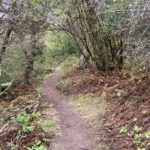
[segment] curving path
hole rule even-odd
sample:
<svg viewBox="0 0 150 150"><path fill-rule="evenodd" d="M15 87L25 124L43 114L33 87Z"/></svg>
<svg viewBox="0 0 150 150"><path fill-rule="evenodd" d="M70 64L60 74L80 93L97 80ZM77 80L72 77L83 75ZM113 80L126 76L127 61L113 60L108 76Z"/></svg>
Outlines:
<svg viewBox="0 0 150 150"><path fill-rule="evenodd" d="M90 128L87 127L86 124L79 113L75 110L75 108L68 103L65 96L64 96L56 89L56 85L58 81L62 75L63 74L61 70L57 69L56 70L55 72L54 72L46 83L44 87L44 91L43 91L45 96L50 102L50 103L54 105L54 107L58 113L58 116L60 119L61 134L62 136L58 139L55 140L52 145L53 145L51 149L50 147L50 150L96 150L94 141L94 137Z"/></svg>

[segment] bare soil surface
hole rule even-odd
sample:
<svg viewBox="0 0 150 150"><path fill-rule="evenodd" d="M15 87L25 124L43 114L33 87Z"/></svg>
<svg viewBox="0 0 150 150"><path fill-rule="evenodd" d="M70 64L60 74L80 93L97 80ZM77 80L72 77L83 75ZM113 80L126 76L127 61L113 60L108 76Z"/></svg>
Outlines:
<svg viewBox="0 0 150 150"><path fill-rule="evenodd" d="M56 85L63 73L59 70L57 69L51 76L44 86L44 95L50 102L50 103L54 105L54 107L58 113L59 114L57 114L60 120L60 128L61 136L55 140L52 145L54 145L49 149L56 150L96 150L93 133L91 129L88 125L82 118L79 112L76 111L74 107L69 104L66 97L59 92L59 90L57 90Z"/></svg>

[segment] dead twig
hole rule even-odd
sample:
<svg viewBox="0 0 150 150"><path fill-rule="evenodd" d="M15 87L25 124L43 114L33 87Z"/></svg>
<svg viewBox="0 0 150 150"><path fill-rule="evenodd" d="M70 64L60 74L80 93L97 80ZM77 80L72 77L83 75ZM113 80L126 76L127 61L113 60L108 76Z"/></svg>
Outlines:
<svg viewBox="0 0 150 150"><path fill-rule="evenodd" d="M2 133L5 128L10 124L8 123L6 123L0 130L0 135Z"/></svg>

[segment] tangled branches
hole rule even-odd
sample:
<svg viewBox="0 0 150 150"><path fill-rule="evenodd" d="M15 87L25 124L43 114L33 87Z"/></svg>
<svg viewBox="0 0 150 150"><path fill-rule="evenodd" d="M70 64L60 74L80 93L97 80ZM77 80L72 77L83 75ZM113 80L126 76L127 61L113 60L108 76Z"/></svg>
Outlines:
<svg viewBox="0 0 150 150"><path fill-rule="evenodd" d="M135 0L131 6L130 4L129 11L129 24L128 29L129 29L127 45L128 43L128 49L132 55L133 59L134 57L135 62L141 65L146 69L148 69L150 66L150 42L149 44L150 38L150 1L140 0Z"/></svg>

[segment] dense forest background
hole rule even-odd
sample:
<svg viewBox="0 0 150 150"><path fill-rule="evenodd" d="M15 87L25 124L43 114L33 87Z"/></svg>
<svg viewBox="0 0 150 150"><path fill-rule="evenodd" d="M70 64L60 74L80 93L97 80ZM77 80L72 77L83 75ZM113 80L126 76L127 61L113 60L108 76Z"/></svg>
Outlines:
<svg viewBox="0 0 150 150"><path fill-rule="evenodd" d="M68 57L73 54L78 57L80 54L82 60L80 60L83 67L91 65L95 66L98 71L107 71L115 69L120 69L134 65L140 65L143 69L148 70L149 68L149 12L149 1L128 0L126 1L62 1L37 1L6 1L1 1L1 42L0 57L2 73L5 74L11 74L11 78L16 79L21 77L26 81L30 79L34 70L41 69L45 66L53 66L53 59L57 58L57 62L59 62L68 55Z"/></svg>
<svg viewBox="0 0 150 150"><path fill-rule="evenodd" d="M143 74L149 77L150 65L150 0L0 0L0 95L1 101L9 100L15 97L16 98L12 92L15 88L22 85L30 86L42 81L45 80L47 74L59 67L66 71L70 66L75 68L78 70L89 70L97 76L105 75L107 78L107 75L121 74L123 72L129 72L124 75L123 79L127 79L129 77L133 78L133 74L139 75ZM104 81L108 82L102 89L106 90L113 78ZM145 150L141 144L140 146L136 146L138 150ZM27 114L23 112L23 116L28 118ZM30 130L33 126L29 125L27 130ZM2 147L0 141L0 149L7 149ZM119 86L118 93L122 93ZM3 126L0 130L0 134L3 130ZM126 126L124 126L123 131L126 130ZM144 83L140 85L146 85L147 82ZM138 136L140 131L137 131ZM36 107L34 107L35 114ZM147 132L148 136L149 138L149 132ZM45 150L44 148L38 150ZM137 137L138 140L141 137Z"/></svg>

